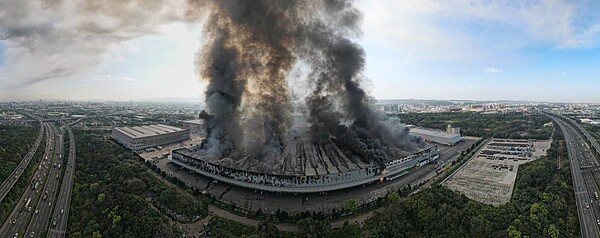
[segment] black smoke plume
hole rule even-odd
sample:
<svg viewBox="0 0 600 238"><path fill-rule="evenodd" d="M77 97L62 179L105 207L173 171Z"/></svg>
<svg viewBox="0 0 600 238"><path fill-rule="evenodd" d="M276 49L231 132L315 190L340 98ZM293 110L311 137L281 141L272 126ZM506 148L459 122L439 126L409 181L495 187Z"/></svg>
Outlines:
<svg viewBox="0 0 600 238"><path fill-rule="evenodd" d="M346 155L381 164L407 150L412 150L416 144L409 136L406 129L392 130L383 124L369 106L369 97L361 85L364 79L365 52L353 39L360 35L360 23L362 16L350 0L283 1L251 0L224 0L205 2L192 2L209 9L208 19L204 25L208 43L202 48L198 58L198 65L203 78L209 82L206 97L207 111L200 114L207 122L207 139L204 147L215 156L239 158L245 154L260 160L273 160L283 152L288 131L292 125L291 115L293 111L287 77L295 63L302 61L309 70L308 79L311 91L306 98L306 104L309 127L309 138L312 142L324 145L334 143L343 150Z"/></svg>

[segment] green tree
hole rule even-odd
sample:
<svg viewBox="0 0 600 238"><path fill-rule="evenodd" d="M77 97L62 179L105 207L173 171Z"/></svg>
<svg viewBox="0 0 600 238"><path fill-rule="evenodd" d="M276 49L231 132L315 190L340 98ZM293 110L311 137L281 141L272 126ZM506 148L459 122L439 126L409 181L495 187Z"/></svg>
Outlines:
<svg viewBox="0 0 600 238"><path fill-rule="evenodd" d="M94 182L96 183L92 183L90 186L90 190L95 191L99 189L100 185L98 182Z"/></svg>
<svg viewBox="0 0 600 238"><path fill-rule="evenodd" d="M557 238L559 237L559 233L560 233L558 228L553 224L550 224L547 229L547 234L552 238Z"/></svg>
<svg viewBox="0 0 600 238"><path fill-rule="evenodd" d="M391 193L390 191L386 197L387 201L391 203L395 203L399 202L401 198L397 191L391 191Z"/></svg>
<svg viewBox="0 0 600 238"><path fill-rule="evenodd" d="M515 226L511 225L510 225L507 230L508 236L510 238L521 238L522 236L521 232L518 231Z"/></svg>
<svg viewBox="0 0 600 238"><path fill-rule="evenodd" d="M98 193L97 200L97 201L101 203L105 201L106 195L104 193L100 193L99 195Z"/></svg>
<svg viewBox="0 0 600 238"><path fill-rule="evenodd" d="M327 221L316 221L311 218L306 218L297 222L297 224L299 228L302 232L305 237L310 238L324 238L331 237L332 230L331 229L331 224Z"/></svg>
<svg viewBox="0 0 600 238"><path fill-rule="evenodd" d="M92 235L92 238L102 238L102 234L98 231L94 231Z"/></svg>
<svg viewBox="0 0 600 238"><path fill-rule="evenodd" d="M357 202L353 199L349 199L344 202L344 207L349 210L354 212L355 211L357 210L358 206Z"/></svg>
<svg viewBox="0 0 600 238"><path fill-rule="evenodd" d="M114 215L112 218L112 226L114 229L121 220L121 216L117 215Z"/></svg>

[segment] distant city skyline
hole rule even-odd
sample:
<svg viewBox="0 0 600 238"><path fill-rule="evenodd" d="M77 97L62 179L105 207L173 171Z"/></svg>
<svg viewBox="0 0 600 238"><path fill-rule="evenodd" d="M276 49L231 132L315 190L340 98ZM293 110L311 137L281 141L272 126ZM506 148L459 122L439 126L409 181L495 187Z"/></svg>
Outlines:
<svg viewBox="0 0 600 238"><path fill-rule="evenodd" d="M530 1L526 3L510 1L477 2L463 1L362 1L356 3L363 12L363 34L355 40L366 49L367 61L365 75L368 79L366 86L372 96L378 99L506 100L600 103L600 14L600 3L592 1ZM0 3L0 9L8 9L0 16L0 101L49 100L113 100L118 101L169 98L202 98L206 84L198 78L194 64L195 57L203 43L201 22L171 20L167 17L179 13L175 10L157 11L134 17L146 17L154 20L142 23L134 21L116 23L108 16L87 15L70 11L68 6L61 8L47 8L37 1L12 1ZM93 23L110 33L76 27ZM183 1L173 1L173 10Z"/></svg>

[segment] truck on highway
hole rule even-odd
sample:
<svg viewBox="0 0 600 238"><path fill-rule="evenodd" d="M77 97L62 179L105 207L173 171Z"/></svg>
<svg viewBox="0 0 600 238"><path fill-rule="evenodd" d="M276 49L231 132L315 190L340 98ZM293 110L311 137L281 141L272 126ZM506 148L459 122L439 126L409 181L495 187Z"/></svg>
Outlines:
<svg viewBox="0 0 600 238"><path fill-rule="evenodd" d="M596 201L597 200L599 199L599 196L597 191L595 192L594 193Z"/></svg>
<svg viewBox="0 0 600 238"><path fill-rule="evenodd" d="M27 198L26 201L24 208L28 211L32 210L31 209L30 205L31 199L32 198Z"/></svg>

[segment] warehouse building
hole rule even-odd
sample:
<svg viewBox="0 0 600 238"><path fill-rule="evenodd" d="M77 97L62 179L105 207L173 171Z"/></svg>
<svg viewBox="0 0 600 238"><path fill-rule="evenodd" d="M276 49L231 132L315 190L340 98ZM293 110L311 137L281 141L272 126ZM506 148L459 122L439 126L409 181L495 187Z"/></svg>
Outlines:
<svg viewBox="0 0 600 238"><path fill-rule="evenodd" d="M193 120L181 121L182 124L184 129L189 129L191 134L198 135L204 135L206 130L204 124L204 120L199 119L195 119Z"/></svg>
<svg viewBox="0 0 600 238"><path fill-rule="evenodd" d="M441 131L431 130L420 128L411 128L409 132L411 135L419 137L428 142L432 142L444 145L455 145L463 139L460 134L450 133L445 132Z"/></svg>
<svg viewBox="0 0 600 238"><path fill-rule="evenodd" d="M130 127L117 127L112 129L112 137L125 147L134 150L140 150L146 148L164 145L190 139L190 130L161 124L154 125Z"/></svg>

